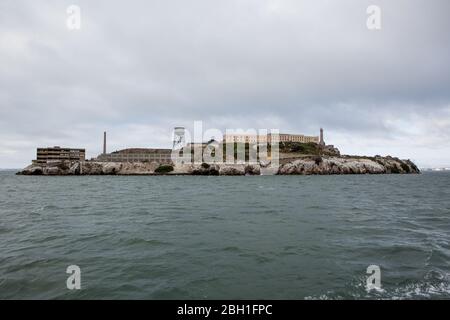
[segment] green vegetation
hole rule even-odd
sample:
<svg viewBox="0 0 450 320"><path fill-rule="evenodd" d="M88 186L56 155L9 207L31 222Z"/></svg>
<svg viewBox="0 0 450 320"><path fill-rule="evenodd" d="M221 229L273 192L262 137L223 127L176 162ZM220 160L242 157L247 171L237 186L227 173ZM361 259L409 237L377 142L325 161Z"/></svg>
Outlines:
<svg viewBox="0 0 450 320"><path fill-rule="evenodd" d="M308 143L294 142L279 142L279 153L292 153L299 154L307 156L320 156L335 155L335 152L331 151L327 149L323 149L317 144L312 142ZM227 151L231 153L230 151L231 149L235 160L237 159L238 150L244 150L245 158L242 160L249 161L250 155L259 155L261 148L261 144L245 143L236 142L234 143L218 143L216 146L223 149L222 150L223 159L225 162ZM267 152L270 157L271 151L271 145L269 142L267 145ZM191 155L195 154L194 153L194 147L190 151ZM216 151L214 148L211 155L214 156ZM205 150L206 144L201 148ZM204 169L208 169L205 166Z"/></svg>
<svg viewBox="0 0 450 320"><path fill-rule="evenodd" d="M174 169L175 168L171 165L160 165L159 167L155 169L155 173L160 173L162 174L172 172Z"/></svg>
<svg viewBox="0 0 450 320"><path fill-rule="evenodd" d="M202 162L201 167L205 169L209 169L210 167L211 166L207 163L203 163Z"/></svg>
<svg viewBox="0 0 450 320"><path fill-rule="evenodd" d="M287 153L299 153L307 155L318 155L320 154L320 150L319 146L315 143L310 143L290 142L280 142L279 147L280 152Z"/></svg>
<svg viewBox="0 0 450 320"><path fill-rule="evenodd" d="M321 149L318 144L314 143L287 142L286 142L279 142L279 153L296 153L300 154L307 155L319 156L323 154L329 154ZM260 147L252 144L246 143L229 143L227 144L223 144L223 151L224 159L226 154L226 148L232 148L235 160L237 157L237 152L238 148L242 150L243 148L245 151L245 160L248 161L249 159L250 148L255 148L259 155ZM267 151L270 156L271 153L271 146L269 142L267 145Z"/></svg>

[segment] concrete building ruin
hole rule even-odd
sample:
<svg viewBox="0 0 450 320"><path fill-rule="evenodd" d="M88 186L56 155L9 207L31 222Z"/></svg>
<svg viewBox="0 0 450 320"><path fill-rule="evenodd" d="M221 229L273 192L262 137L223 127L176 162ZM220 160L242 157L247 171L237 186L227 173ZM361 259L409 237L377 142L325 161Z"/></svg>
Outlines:
<svg viewBox="0 0 450 320"><path fill-rule="evenodd" d="M52 147L42 148L37 148L37 155L36 160L31 161L36 164L45 164L49 161L56 160L63 161L61 160L78 161L85 161L85 149L71 148L67 148L56 146Z"/></svg>
<svg viewBox="0 0 450 320"><path fill-rule="evenodd" d="M94 161L107 162L144 162L167 163L171 163L171 155L172 149L145 148L129 148L112 152L107 154L106 147L107 142L106 139L106 132L104 132L103 147L103 153L96 157Z"/></svg>
<svg viewBox="0 0 450 320"><path fill-rule="evenodd" d="M164 149L142 148L129 148L99 155L95 160L102 162L146 162L167 163L171 163L171 149Z"/></svg>

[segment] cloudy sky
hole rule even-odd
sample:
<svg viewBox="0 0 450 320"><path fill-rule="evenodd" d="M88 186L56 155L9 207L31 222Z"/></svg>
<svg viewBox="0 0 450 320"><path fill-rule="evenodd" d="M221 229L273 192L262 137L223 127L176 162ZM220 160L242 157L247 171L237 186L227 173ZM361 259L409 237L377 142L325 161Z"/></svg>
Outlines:
<svg viewBox="0 0 450 320"><path fill-rule="evenodd" d="M344 154L393 155L414 160L420 166L450 166L450 2L446 0L328 0L149 0L108 1L94 0L48 1L38 0L0 0L0 168L18 168L27 165L35 156L35 147L56 145L87 148L88 158L101 152L103 131L108 131L109 151L131 146L142 147L171 147L171 130L176 124L192 128L194 120L201 120L205 129L248 128L277 128L286 133L318 134L320 126L325 129L326 142L338 146ZM368 30L366 8L373 3L381 8L381 30ZM81 30L67 29L67 7L72 4L81 7Z"/></svg>

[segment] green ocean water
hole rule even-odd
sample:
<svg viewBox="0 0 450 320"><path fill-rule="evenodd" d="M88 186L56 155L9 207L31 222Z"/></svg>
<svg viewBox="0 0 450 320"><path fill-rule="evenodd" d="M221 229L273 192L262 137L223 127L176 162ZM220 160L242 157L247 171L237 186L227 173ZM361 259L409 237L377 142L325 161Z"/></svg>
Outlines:
<svg viewBox="0 0 450 320"><path fill-rule="evenodd" d="M59 177L14 176L14 172L4 171L0 173L0 299L401 299L450 299L450 173L426 173L419 175L289 176L204 177L188 176L105 176ZM366 291L366 270L369 265L378 265L381 269L382 290ZM66 267L77 264L81 270L81 290L68 290L66 286Z"/></svg>

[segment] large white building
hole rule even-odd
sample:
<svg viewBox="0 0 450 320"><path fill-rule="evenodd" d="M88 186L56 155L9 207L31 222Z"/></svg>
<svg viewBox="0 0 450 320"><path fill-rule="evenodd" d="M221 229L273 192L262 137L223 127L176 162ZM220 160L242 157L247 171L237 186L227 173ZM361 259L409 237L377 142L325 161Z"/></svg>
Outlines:
<svg viewBox="0 0 450 320"><path fill-rule="evenodd" d="M226 143L270 143L275 142L274 140L276 136L271 134L261 135L249 133L234 133L228 134L229 133L223 135L223 141ZM320 140L319 136L308 136L297 134L287 134L279 133L278 136L279 142L290 142L311 143L315 143L319 144Z"/></svg>

